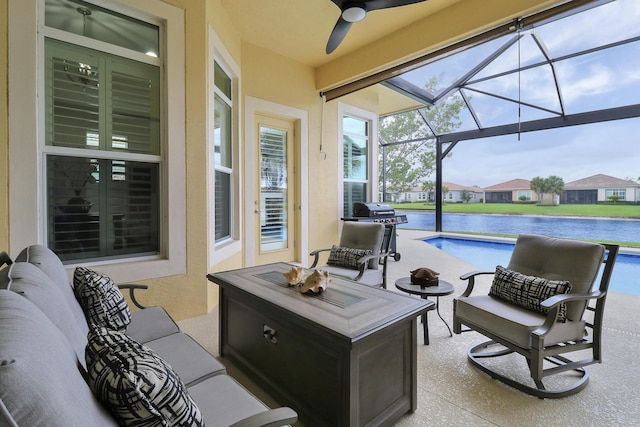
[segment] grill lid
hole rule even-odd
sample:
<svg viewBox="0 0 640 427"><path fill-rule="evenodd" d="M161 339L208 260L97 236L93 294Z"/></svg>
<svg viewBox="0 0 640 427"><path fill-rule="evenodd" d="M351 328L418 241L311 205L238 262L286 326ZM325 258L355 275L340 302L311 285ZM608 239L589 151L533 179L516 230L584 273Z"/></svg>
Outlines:
<svg viewBox="0 0 640 427"><path fill-rule="evenodd" d="M366 203L356 202L353 206L353 217L380 217L395 216L395 210L389 205L385 203Z"/></svg>

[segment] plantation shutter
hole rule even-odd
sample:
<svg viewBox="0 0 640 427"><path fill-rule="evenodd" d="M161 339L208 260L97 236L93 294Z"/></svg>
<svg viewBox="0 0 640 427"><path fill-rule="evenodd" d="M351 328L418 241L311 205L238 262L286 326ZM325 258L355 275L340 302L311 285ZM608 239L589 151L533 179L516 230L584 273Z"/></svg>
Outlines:
<svg viewBox="0 0 640 427"><path fill-rule="evenodd" d="M261 186L263 218L262 233L263 241L276 238L280 239L283 229L287 223L287 131L265 127L260 127L261 176Z"/></svg>
<svg viewBox="0 0 640 427"><path fill-rule="evenodd" d="M134 254L157 254L160 247L160 198L158 193L160 186L160 71L158 67L54 40L46 40L45 49L47 64L45 72L46 114L46 145L53 147L46 157L48 237L48 245L65 260ZM122 159L121 151L127 153L127 160ZM63 153L56 147L66 147Z"/></svg>

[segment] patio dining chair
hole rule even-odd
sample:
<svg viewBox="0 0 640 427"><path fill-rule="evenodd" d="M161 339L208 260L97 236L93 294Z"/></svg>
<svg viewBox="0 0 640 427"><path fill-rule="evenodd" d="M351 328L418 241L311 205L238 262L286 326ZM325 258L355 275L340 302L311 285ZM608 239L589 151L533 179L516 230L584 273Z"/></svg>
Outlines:
<svg viewBox="0 0 640 427"><path fill-rule="evenodd" d="M347 278L370 286L386 288L387 261L389 254L390 243L395 229L395 225L369 222L344 221L339 245L334 245L330 248L315 250L309 254L315 258L310 268L316 268L322 252L330 251L327 264L318 268L331 274Z"/></svg>
<svg viewBox="0 0 640 427"><path fill-rule="evenodd" d="M619 248L613 245L535 235L519 235L507 268L497 266L495 272L471 272L460 277L468 282L465 292L454 300L453 333L476 331L490 339L468 349L468 360L477 368L508 385L540 398L560 398L577 393L587 385L590 376L585 366L602 362L602 329L604 309L610 279ZM525 356L530 378L515 371L512 363L500 358L513 353ZM472 294L476 278L481 274L494 275L489 294ZM574 373L555 377L552 388L544 385L543 378L566 372ZM599 287L594 290L593 285L600 276Z"/></svg>

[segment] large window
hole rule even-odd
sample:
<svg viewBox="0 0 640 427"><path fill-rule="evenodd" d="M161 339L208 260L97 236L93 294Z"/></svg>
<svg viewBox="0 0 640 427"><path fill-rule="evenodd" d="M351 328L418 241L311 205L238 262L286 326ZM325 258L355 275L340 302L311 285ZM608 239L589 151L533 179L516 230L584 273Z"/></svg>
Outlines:
<svg viewBox="0 0 640 427"><path fill-rule="evenodd" d="M163 54L160 50L161 27L88 2L75 1L72 8L63 0L44 0L45 17L43 31L44 63L44 121L43 170L46 220L44 226L47 245L57 253L63 261L106 259L136 256L159 256L162 251L161 199L166 192L162 187L163 158L161 65ZM102 30L112 26L118 27L120 32Z"/></svg>
<svg viewBox="0 0 640 427"><path fill-rule="evenodd" d="M607 200L625 200L626 198L626 189L606 189L605 192L605 196Z"/></svg>

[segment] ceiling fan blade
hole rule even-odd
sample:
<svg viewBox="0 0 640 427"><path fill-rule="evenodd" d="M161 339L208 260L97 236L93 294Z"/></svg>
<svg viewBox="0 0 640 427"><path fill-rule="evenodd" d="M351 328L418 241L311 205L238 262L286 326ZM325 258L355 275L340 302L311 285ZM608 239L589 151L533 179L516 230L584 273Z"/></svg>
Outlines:
<svg viewBox="0 0 640 427"><path fill-rule="evenodd" d="M409 5L426 1L427 0L372 0L366 2L366 7L367 11L370 11L384 9Z"/></svg>
<svg viewBox="0 0 640 427"><path fill-rule="evenodd" d="M345 37L350 28L352 23L347 21L340 17L337 22L329 38L326 48L326 53L329 54L333 52L339 45Z"/></svg>

